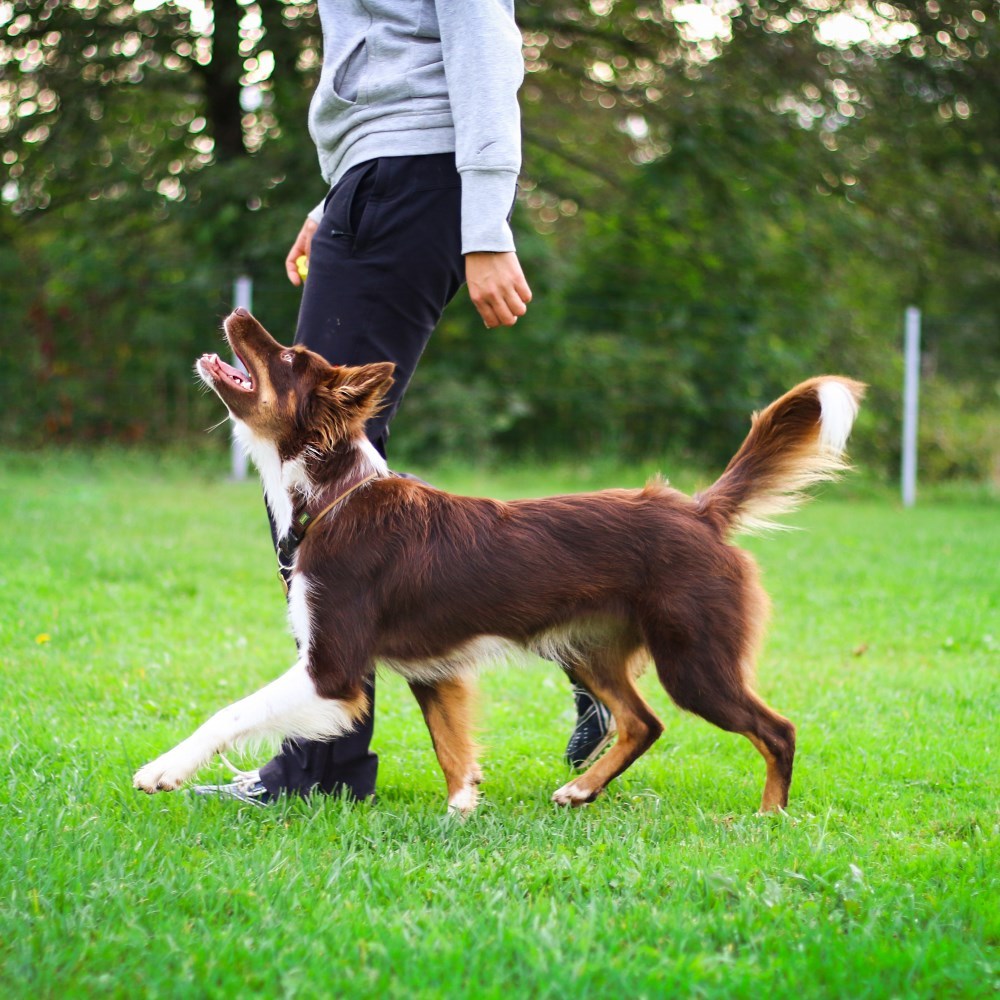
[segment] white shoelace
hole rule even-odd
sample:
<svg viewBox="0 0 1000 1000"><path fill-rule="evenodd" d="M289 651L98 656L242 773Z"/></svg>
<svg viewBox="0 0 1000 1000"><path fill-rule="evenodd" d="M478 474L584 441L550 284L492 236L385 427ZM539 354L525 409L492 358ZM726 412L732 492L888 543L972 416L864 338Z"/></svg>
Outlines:
<svg viewBox="0 0 1000 1000"><path fill-rule="evenodd" d="M233 765L229 759L221 751L218 755L227 768L231 771L234 777L234 784L243 789L247 789L253 785L260 782L260 774L259 769L249 770L243 770Z"/></svg>

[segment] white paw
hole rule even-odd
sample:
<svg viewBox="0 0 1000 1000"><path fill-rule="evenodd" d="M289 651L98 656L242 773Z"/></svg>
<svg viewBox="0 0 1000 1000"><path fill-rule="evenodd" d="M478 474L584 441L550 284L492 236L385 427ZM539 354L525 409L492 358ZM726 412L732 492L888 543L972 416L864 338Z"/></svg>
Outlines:
<svg viewBox="0 0 1000 1000"><path fill-rule="evenodd" d="M478 793L475 784L467 784L449 798L448 803L448 812L464 817L468 815L475 809L478 799Z"/></svg>
<svg viewBox="0 0 1000 1000"><path fill-rule="evenodd" d="M181 753L175 748L141 768L133 777L133 786L150 794L160 791L172 791L180 787L197 769L199 761L193 762L188 755Z"/></svg>
<svg viewBox="0 0 1000 1000"><path fill-rule="evenodd" d="M563 806L579 806L592 800L596 796L588 790L579 785L576 781L572 781L554 792L552 796L552 801Z"/></svg>

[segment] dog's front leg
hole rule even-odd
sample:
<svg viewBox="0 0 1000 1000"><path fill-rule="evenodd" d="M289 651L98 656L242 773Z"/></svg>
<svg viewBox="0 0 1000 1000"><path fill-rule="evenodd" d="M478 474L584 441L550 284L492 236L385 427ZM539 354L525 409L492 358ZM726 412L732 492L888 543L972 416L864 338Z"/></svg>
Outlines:
<svg viewBox="0 0 1000 1000"><path fill-rule="evenodd" d="M429 684L410 681L410 687L422 710L436 754L447 783L449 812L465 816L475 809L478 799L477 785L482 781L482 773L477 762L477 750L471 735L471 722L474 687L469 679L455 678Z"/></svg>
<svg viewBox="0 0 1000 1000"><path fill-rule="evenodd" d="M177 789L215 754L236 744L267 738L330 739L349 731L367 708L365 696L361 694L346 698L325 698L318 694L306 660L302 659L285 674L253 694L221 710L181 743L139 770L133 778L133 786L149 793Z"/></svg>

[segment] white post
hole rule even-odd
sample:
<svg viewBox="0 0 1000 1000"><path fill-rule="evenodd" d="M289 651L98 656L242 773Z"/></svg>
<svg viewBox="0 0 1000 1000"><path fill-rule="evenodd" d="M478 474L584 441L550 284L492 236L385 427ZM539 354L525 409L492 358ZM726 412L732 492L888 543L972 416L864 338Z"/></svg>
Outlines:
<svg viewBox="0 0 1000 1000"><path fill-rule="evenodd" d="M237 277L234 283L233 298L233 308L242 308L252 312L252 279L246 274ZM248 467L247 458L240 445L233 439L231 445L231 478L235 481L246 481ZM246 370L239 359L234 356L233 361L234 366L244 371Z"/></svg>
<svg viewBox="0 0 1000 1000"><path fill-rule="evenodd" d="M901 486L903 507L912 507L916 500L917 464L918 410L920 363L921 315L919 309L911 306L905 311L905 334L904 357L905 370L904 383Z"/></svg>

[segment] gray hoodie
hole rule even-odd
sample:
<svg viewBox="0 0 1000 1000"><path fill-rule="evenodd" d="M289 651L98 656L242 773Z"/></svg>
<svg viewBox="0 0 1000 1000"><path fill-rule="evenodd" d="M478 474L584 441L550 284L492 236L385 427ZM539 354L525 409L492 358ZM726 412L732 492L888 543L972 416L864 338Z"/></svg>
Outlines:
<svg viewBox="0 0 1000 1000"><path fill-rule="evenodd" d="M520 120L516 94L524 74L520 34L513 19L513 0L319 0L324 45L322 74L309 111L309 130L318 150L323 179L332 187L349 168L376 157L454 152L462 183L462 252L514 250L514 242L506 218L513 203L520 164ZM319 222L322 205L309 214Z"/></svg>

